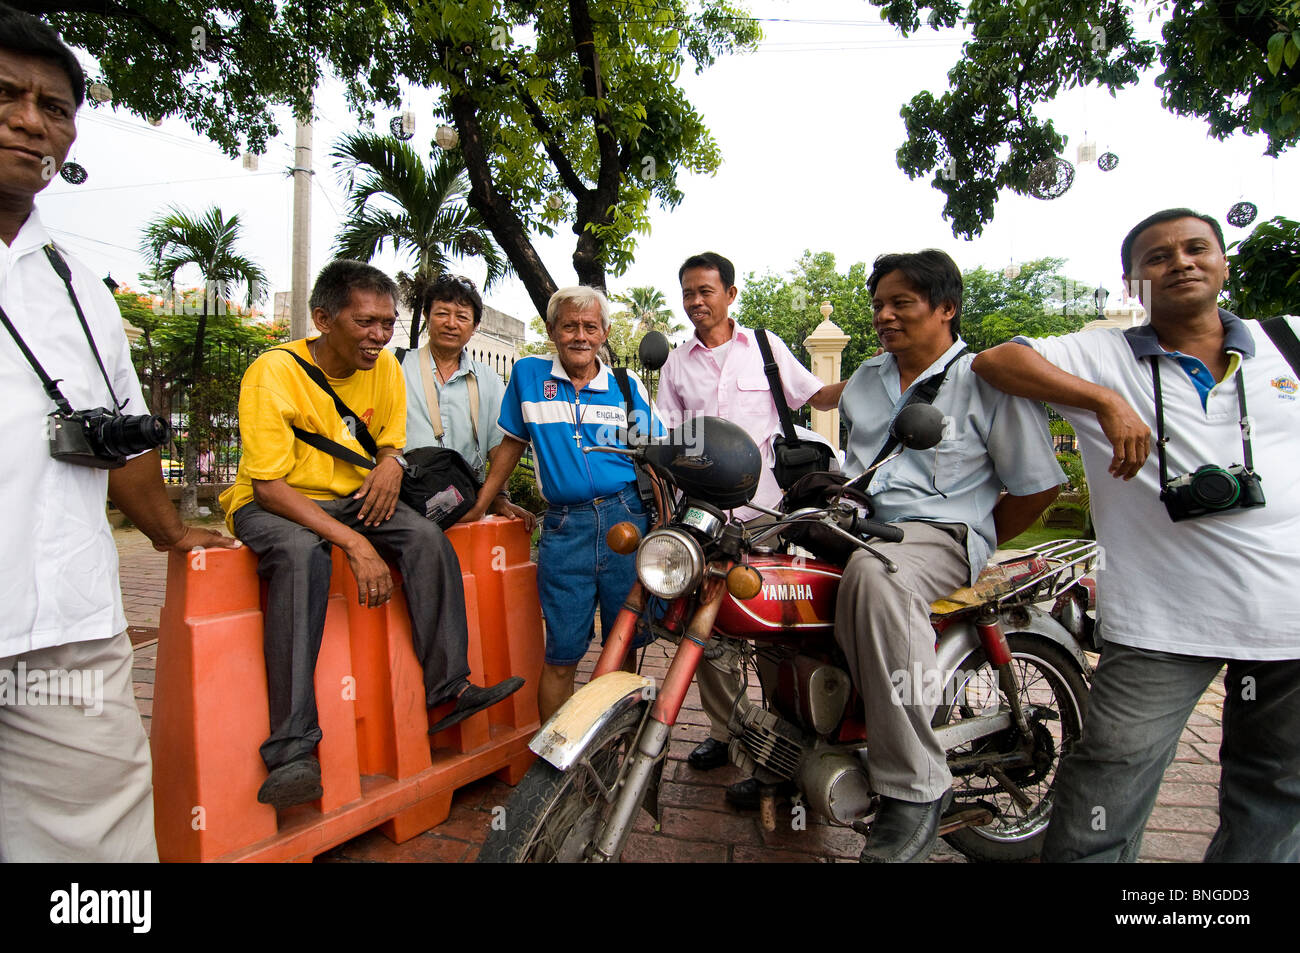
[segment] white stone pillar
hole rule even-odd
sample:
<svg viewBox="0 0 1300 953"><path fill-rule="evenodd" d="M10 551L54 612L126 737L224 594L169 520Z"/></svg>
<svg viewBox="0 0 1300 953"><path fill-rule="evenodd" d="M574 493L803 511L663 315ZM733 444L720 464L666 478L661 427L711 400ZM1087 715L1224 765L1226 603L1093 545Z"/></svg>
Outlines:
<svg viewBox="0 0 1300 953"><path fill-rule="evenodd" d="M829 301L824 301L819 307L824 319L803 342L810 356L810 371L826 385L840 382L842 352L850 339L830 318L833 308ZM811 413L811 426L814 431L829 441L834 449L839 450L839 410L822 411L814 408Z"/></svg>

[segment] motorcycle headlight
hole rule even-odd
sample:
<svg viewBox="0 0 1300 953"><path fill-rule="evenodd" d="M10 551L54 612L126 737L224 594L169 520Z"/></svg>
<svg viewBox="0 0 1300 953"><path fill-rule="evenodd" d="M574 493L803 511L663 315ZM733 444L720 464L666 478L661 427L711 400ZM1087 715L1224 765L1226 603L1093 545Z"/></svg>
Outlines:
<svg viewBox="0 0 1300 953"><path fill-rule="evenodd" d="M648 533L637 553L637 574L643 585L656 596L666 599L675 599L692 590L702 578L704 563L702 550L697 542L687 534L671 529L660 529Z"/></svg>

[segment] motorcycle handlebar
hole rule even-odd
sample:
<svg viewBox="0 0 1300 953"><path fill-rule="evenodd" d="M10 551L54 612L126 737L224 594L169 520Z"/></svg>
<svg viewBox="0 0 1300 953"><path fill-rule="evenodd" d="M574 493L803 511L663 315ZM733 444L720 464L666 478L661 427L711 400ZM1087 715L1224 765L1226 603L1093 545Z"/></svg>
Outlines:
<svg viewBox="0 0 1300 953"><path fill-rule="evenodd" d="M863 517L854 517L851 531L856 535L871 536L886 542L901 542L904 537L903 530L894 524L890 524Z"/></svg>

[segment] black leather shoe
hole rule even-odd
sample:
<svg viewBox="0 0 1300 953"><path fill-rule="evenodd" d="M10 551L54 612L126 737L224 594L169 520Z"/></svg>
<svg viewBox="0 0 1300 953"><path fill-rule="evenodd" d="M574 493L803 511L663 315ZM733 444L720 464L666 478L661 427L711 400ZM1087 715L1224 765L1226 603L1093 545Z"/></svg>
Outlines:
<svg viewBox="0 0 1300 953"><path fill-rule="evenodd" d="M700 744L688 755L687 762L692 768L702 771L709 770L728 764L728 743L709 738Z"/></svg>
<svg viewBox="0 0 1300 953"><path fill-rule="evenodd" d="M749 778L731 785L726 788L724 796L727 803L741 810L759 810L761 798L761 786L756 778ZM776 784L775 797L788 799L797 791L793 782L786 781Z"/></svg>
<svg viewBox="0 0 1300 953"><path fill-rule="evenodd" d="M951 788L940 798L931 802L908 802L883 796L860 857L862 863L919 863L925 861L936 844L940 819L952 802Z"/></svg>
<svg viewBox="0 0 1300 953"><path fill-rule="evenodd" d="M321 785L321 770L319 762L315 757L309 756L277 767L271 771L257 792L257 801L268 804L279 810L298 804L317 800L324 794Z"/></svg>
<svg viewBox="0 0 1300 953"><path fill-rule="evenodd" d="M456 704L452 712L429 728L429 734L432 735L452 727L471 715L490 707L500 702L523 686L525 681L522 677L514 676L487 688L481 688L470 683L456 699Z"/></svg>

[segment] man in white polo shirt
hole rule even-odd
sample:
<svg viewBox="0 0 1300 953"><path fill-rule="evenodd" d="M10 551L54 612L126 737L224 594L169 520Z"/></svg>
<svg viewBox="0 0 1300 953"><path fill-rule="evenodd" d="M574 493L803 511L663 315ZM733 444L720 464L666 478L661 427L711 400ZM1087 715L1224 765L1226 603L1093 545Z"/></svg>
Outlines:
<svg viewBox="0 0 1300 953"><path fill-rule="evenodd" d="M1099 329L1048 339L1018 340L979 354L973 369L1009 394L1047 400L1073 425L1079 439L1105 564L1098 576L1099 618L1106 644L1095 676L1081 743L1063 763L1043 860L1133 861L1140 850L1142 831L1188 715L1226 662L1219 828L1206 851L1206 861L1300 861L1300 608L1293 596L1300 574L1300 412L1295 371L1261 328L1216 307L1228 270L1221 228L1215 220L1186 209L1170 209L1148 217L1131 231L1121 246L1125 280L1136 284L1151 323L1127 330ZM1156 387L1163 424L1165 485L1209 465L1243 476L1233 465L1253 465L1264 501L1246 487L1237 499L1201 513L1186 489L1162 492L1161 460L1148 458L1151 430L1159 432Z"/></svg>

